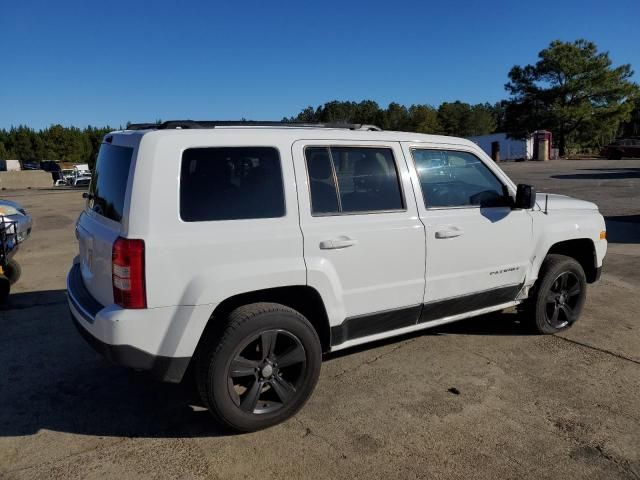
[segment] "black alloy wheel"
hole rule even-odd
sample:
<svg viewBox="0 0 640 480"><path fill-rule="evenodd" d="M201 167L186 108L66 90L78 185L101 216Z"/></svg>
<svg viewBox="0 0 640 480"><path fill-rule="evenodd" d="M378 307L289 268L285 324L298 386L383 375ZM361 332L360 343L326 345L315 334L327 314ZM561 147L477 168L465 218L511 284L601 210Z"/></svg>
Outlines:
<svg viewBox="0 0 640 480"><path fill-rule="evenodd" d="M546 319L550 326L555 329L562 329L575 322L577 318L576 309L580 301L582 290L580 282L577 276L572 271L567 271L560 274L552 284L546 297L546 306L545 311Z"/></svg>
<svg viewBox="0 0 640 480"><path fill-rule="evenodd" d="M275 303L259 302L238 307L224 318L218 319L221 323L207 332L196 352L196 378L201 398L215 419L224 426L236 431L245 432L255 431L283 422L297 413L310 397L319 378L322 360L322 346L315 328L301 313L287 306Z"/></svg>
<svg viewBox="0 0 640 480"><path fill-rule="evenodd" d="M271 413L280 409L290 401L296 394L302 381L306 375L306 352L301 342L293 333L275 328L260 333L239 347L238 352L231 361L227 370L229 395L236 406L246 413L260 414Z"/></svg>
<svg viewBox="0 0 640 480"><path fill-rule="evenodd" d="M537 280L529 292L529 296L522 305L520 309L524 315L526 321L538 334L553 334L569 328L578 320L586 300L586 276L580 263L574 258L558 254L548 254L540 269Z"/></svg>

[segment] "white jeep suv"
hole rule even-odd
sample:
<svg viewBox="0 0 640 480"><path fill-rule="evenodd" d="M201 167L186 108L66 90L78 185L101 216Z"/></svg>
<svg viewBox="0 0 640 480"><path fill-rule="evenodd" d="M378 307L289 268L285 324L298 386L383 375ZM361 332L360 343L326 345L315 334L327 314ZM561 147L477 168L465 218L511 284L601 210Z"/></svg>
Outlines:
<svg viewBox="0 0 640 480"><path fill-rule="evenodd" d="M530 185L516 185L471 141L449 137L385 131L361 125L295 125L278 123L173 121L160 124L141 124L108 134L101 146L87 201L75 227L80 249L68 276L69 305L76 326L92 346L116 364L146 370L166 381L179 382L191 364L204 402L217 420L235 430L250 431L273 425L295 414L309 398L318 380L323 353L519 305L531 327L539 333L554 333L569 327L577 320L585 301L586 285L598 279L607 246L604 220L594 204L558 195L537 195Z"/></svg>

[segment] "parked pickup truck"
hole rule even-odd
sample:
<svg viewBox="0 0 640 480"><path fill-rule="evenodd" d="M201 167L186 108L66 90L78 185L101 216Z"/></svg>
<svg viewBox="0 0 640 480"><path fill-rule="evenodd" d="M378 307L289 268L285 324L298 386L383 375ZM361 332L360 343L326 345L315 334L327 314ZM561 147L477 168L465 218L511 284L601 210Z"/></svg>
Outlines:
<svg viewBox="0 0 640 480"><path fill-rule="evenodd" d="M91 172L87 164L82 164L74 166L72 171L67 180L70 186L79 187L85 187L89 186L92 177Z"/></svg>
<svg viewBox="0 0 640 480"><path fill-rule="evenodd" d="M627 139L618 139L602 148L600 155L609 159L618 160L624 158L622 157L640 158L640 138L631 138Z"/></svg>
<svg viewBox="0 0 640 480"><path fill-rule="evenodd" d="M517 185L474 143L459 138L387 131L364 125L315 125L270 123L173 121L160 124L143 124L107 134L100 149L94 177L75 230L80 249L68 275L68 295L73 321L90 344L116 364L149 371L165 381L178 382L192 365L203 401L218 421L238 431L250 431L276 424L294 415L311 395L320 374L322 354L512 307L520 308L522 318L532 331L549 334L565 330L577 321L585 303L587 284L598 280L607 245L604 219L595 204L559 195L537 195L531 185Z"/></svg>

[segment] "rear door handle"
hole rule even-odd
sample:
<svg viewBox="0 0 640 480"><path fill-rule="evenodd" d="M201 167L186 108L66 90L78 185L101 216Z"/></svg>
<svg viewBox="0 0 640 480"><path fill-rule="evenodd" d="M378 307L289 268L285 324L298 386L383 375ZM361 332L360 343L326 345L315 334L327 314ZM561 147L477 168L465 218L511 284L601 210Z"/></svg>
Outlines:
<svg viewBox="0 0 640 480"><path fill-rule="evenodd" d="M346 237L337 237L339 238L329 240L321 241L320 244L320 249L340 249L349 247L357 244L357 240Z"/></svg>
<svg viewBox="0 0 640 480"><path fill-rule="evenodd" d="M463 234L463 230L454 227L454 228L439 230L435 232L435 237L438 239L443 239L454 238L462 235Z"/></svg>

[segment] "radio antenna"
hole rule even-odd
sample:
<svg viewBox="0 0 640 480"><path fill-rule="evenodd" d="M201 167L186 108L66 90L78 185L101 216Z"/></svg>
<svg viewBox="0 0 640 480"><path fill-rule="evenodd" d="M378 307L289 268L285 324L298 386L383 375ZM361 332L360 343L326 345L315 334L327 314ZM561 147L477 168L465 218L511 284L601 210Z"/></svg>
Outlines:
<svg viewBox="0 0 640 480"><path fill-rule="evenodd" d="M548 213L548 194L546 194L545 199L545 207L544 212L546 216Z"/></svg>

